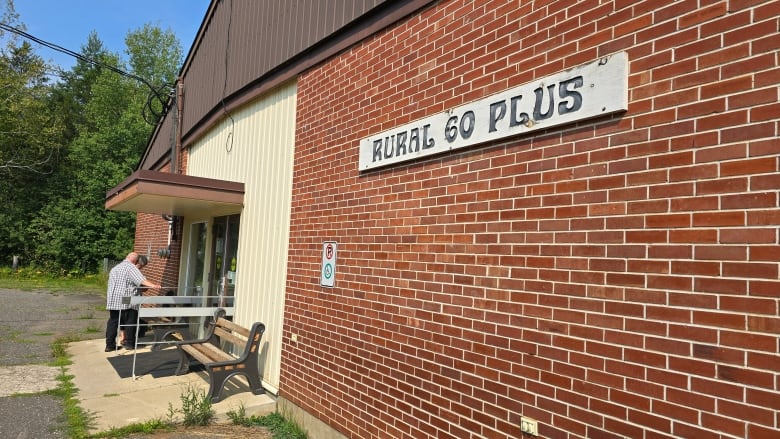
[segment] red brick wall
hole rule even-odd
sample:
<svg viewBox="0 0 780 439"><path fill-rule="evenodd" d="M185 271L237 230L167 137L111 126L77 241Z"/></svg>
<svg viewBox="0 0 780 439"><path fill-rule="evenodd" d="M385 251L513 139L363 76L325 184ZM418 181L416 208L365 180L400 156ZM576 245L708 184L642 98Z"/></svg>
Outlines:
<svg viewBox="0 0 780 439"><path fill-rule="evenodd" d="M168 221L158 214L137 213L134 247L134 251L149 256L149 263L143 270L143 274L152 281L160 284L164 287L176 288L178 284L178 273L181 250L181 242L183 222L177 220L175 228L175 239L171 239L170 246L171 253L170 257L164 258L158 256L158 250L168 248L169 225ZM170 172L170 167L166 166L160 172Z"/></svg>
<svg viewBox="0 0 780 439"><path fill-rule="evenodd" d="M141 254L150 256L148 266L143 269L143 273L146 277L154 282L158 282L165 287L177 288L180 255L182 222L176 222L176 240L171 242L171 255L167 258L158 256L158 250L168 247L168 221L158 214L150 214L138 213L135 240L135 251Z"/></svg>
<svg viewBox="0 0 780 439"><path fill-rule="evenodd" d="M553 438L780 437L780 411L778 239L779 65L779 1L624 1L537 2L443 1L300 77L290 251L280 394L352 438L520 438L520 415L538 419L540 436ZM361 138L619 51L629 54L629 110L624 114L366 173L358 173L358 143ZM319 287L322 241L339 241L335 289Z"/></svg>

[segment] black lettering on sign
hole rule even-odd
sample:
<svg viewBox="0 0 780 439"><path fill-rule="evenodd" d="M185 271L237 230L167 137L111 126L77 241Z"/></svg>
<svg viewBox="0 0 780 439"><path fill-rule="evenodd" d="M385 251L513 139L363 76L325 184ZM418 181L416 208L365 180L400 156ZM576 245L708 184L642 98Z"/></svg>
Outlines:
<svg viewBox="0 0 780 439"><path fill-rule="evenodd" d="M541 110L544 99L544 89L540 87L534 90L535 97L534 110L533 114L535 121L539 121L550 118L553 114L554 104L554 94L555 84L547 86L547 94L549 98L548 108L543 114Z"/></svg>
<svg viewBox="0 0 780 439"><path fill-rule="evenodd" d="M390 158L393 156L395 140L395 135L392 135L385 137L384 150L384 158Z"/></svg>
<svg viewBox="0 0 780 439"><path fill-rule="evenodd" d="M420 127L416 127L406 131L402 131L372 141L372 162L376 162L385 159L390 159L394 157L399 157L411 153L419 152L421 148L428 149L435 146L435 139L429 137L430 124L426 124L422 126L422 136L420 132Z"/></svg>
<svg viewBox="0 0 780 439"><path fill-rule="evenodd" d="M581 88L583 85L583 76L578 76L561 83L559 89L559 97L565 100L570 98L570 101L565 101L558 104L558 113L561 115L578 111L582 107L583 99L582 94L570 88Z"/></svg>
<svg viewBox="0 0 780 439"><path fill-rule="evenodd" d="M468 139L472 134L476 125L476 116L474 111L468 110L460 117L456 115L450 117L446 124L444 133L445 135L445 139L450 143L454 142L459 136L464 139Z"/></svg>
<svg viewBox="0 0 780 439"><path fill-rule="evenodd" d="M534 90L534 103L533 116L535 121L547 119L553 116L556 110L558 115L575 112L581 109L583 104L583 95L574 89L583 87L583 76L578 76L571 79L564 81L559 84L552 84L546 87L539 87ZM509 98L509 128L527 124L531 120L528 113L520 111L520 106L523 96L519 95ZM489 105L489 118L488 133L499 131L499 123L507 116L507 100L495 101ZM448 122L446 129L446 136L448 141L453 141L458 133L455 129L457 117L453 115ZM562 100L556 104L555 93L556 86L558 90L558 97ZM462 132L462 137L467 138ZM546 103L546 109L542 110Z"/></svg>

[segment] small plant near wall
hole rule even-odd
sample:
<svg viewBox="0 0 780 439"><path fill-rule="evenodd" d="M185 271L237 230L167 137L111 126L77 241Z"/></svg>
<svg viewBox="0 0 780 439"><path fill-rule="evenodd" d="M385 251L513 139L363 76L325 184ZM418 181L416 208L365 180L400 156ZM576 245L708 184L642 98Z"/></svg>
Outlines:
<svg viewBox="0 0 780 439"><path fill-rule="evenodd" d="M239 425L247 427L258 426L267 428L272 434L274 439L308 439L308 434L302 427L292 420L277 411L263 416L247 416L245 408L243 404L236 410L227 411L227 415L234 425Z"/></svg>
<svg viewBox="0 0 780 439"><path fill-rule="evenodd" d="M169 418L173 418L179 412L183 417L182 423L186 426L208 426L215 418L215 414L210 397L208 397L205 391L197 389L189 385L180 396L182 404L180 409L175 409L169 403Z"/></svg>

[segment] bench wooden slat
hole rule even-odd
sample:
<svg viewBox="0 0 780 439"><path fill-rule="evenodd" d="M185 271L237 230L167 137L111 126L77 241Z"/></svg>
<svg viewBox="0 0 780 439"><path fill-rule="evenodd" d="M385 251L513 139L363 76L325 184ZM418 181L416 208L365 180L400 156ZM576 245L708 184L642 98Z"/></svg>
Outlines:
<svg viewBox="0 0 780 439"><path fill-rule="evenodd" d="M229 353L222 350L220 347L210 343L206 343L204 344L198 345L199 349L211 358L216 362L236 360L236 357Z"/></svg>
<svg viewBox="0 0 780 439"><path fill-rule="evenodd" d="M206 337L199 340L180 341L176 343L177 349L180 354L180 361L176 373L178 375L188 372L190 358L195 359L206 367L209 376L210 386L209 395L213 403L219 401L221 392L227 380L237 374L245 375L254 394L264 393L259 375L258 362L261 340L266 326L259 322L253 324L251 329L245 328L233 322L220 317L212 324ZM229 344L242 353L237 357L224 350L222 344Z"/></svg>
<svg viewBox="0 0 780 439"><path fill-rule="evenodd" d="M235 360L233 356L221 350L217 347L208 343L203 344L185 345L181 347L191 354L203 364Z"/></svg>
<svg viewBox="0 0 780 439"><path fill-rule="evenodd" d="M250 332L249 329L243 327L238 325L231 321L221 317L218 318L216 326L221 327L227 328L230 332L234 332L243 335L244 339L248 338Z"/></svg>
<svg viewBox="0 0 780 439"><path fill-rule="evenodd" d="M238 349L243 350L247 342L246 338L242 338L238 337L231 332L225 330L220 327L216 327L214 331L214 335L219 336L220 340L229 342L238 348Z"/></svg>
<svg viewBox="0 0 780 439"><path fill-rule="evenodd" d="M202 364L205 364L216 361L214 359L210 358L202 352L197 347L190 345L186 345L181 347L184 350L196 360Z"/></svg>

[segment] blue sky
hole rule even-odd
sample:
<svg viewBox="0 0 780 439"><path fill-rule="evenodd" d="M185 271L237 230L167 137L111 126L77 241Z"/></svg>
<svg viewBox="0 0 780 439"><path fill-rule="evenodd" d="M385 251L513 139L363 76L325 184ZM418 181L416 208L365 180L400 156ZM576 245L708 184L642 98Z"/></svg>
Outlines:
<svg viewBox="0 0 780 439"><path fill-rule="evenodd" d="M20 21L26 25L28 33L40 39L60 46L75 52L80 52L91 31L95 31L106 48L126 60L124 39L128 31L137 30L147 23L157 26L164 30L172 30L179 40L186 56L208 8L210 0L14 0L14 5ZM75 63L75 59L67 55L33 43L36 47L36 53L46 60L51 61L67 70Z"/></svg>

